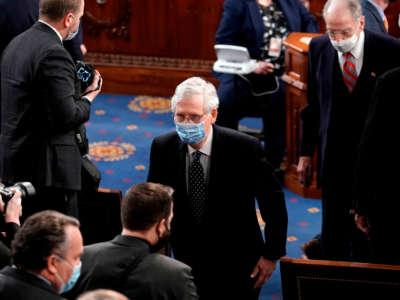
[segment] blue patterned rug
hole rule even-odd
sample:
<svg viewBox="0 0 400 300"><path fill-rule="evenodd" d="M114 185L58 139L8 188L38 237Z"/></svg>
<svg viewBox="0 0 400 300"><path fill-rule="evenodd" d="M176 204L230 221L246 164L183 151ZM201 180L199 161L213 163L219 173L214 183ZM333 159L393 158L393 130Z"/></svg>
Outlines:
<svg viewBox="0 0 400 300"><path fill-rule="evenodd" d="M149 161L149 152L152 138L175 129L169 107L169 99L160 97L119 95L113 95L101 94L93 101L90 121L86 123L90 146L90 157L102 173L101 187L120 190L124 193L132 185L146 180ZM301 258L302 254L300 245L313 237L320 231L321 221L321 200L306 199L284 189L289 218L287 253L289 257ZM282 299L279 265L271 278L262 289L260 300ZM247 127L252 128L260 125L257 120L245 119L240 123ZM264 226L260 217L260 227Z"/></svg>

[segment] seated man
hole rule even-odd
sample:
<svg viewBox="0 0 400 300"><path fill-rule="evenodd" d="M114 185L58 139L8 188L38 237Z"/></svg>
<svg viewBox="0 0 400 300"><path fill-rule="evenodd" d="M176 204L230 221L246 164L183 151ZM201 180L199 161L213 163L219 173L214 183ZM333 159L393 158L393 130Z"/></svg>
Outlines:
<svg viewBox="0 0 400 300"><path fill-rule="evenodd" d="M121 218L123 228L122 233L110 241L85 246L82 258L82 274L74 289L65 296L70 299L76 299L76 296L85 291L96 289L111 289L122 293L130 299L141 300L149 300L156 299L170 300L174 299L178 300L198 299L196 290L191 273L191 268L184 264L161 254L155 253L163 247L169 235L171 221L173 216L172 189L161 184L147 183L141 183L133 186L126 193L122 201Z"/></svg>
<svg viewBox="0 0 400 300"><path fill-rule="evenodd" d="M80 257L83 251L82 237L79 228L79 221L72 217L67 216L57 212L47 210L33 215L26 219L23 225L17 233L12 243L11 251L12 255L11 259L14 266L8 266L0 271L0 299L27 300L35 300L39 299L52 300L64 299L58 294L68 290L74 285L80 273Z"/></svg>

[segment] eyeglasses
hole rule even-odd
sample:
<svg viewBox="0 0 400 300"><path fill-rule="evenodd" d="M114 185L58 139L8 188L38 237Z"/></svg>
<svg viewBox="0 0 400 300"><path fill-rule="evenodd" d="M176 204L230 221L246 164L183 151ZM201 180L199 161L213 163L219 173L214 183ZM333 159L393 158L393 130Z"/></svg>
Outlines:
<svg viewBox="0 0 400 300"><path fill-rule="evenodd" d="M199 115L195 114L184 115L182 114L175 114L174 117L174 121L178 123L182 123L186 121L193 123L199 123L201 120L206 114Z"/></svg>
<svg viewBox="0 0 400 300"><path fill-rule="evenodd" d="M349 37L353 34L353 30L352 29L340 30L331 30L327 29L326 32L330 38L335 38L339 36L345 37Z"/></svg>

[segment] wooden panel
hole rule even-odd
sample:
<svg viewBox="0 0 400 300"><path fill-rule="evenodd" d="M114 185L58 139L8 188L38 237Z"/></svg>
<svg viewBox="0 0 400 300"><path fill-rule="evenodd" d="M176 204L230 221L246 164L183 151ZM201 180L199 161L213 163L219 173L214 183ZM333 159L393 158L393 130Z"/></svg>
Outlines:
<svg viewBox="0 0 400 300"><path fill-rule="evenodd" d="M385 11L385 14L387 18L389 26L389 34L395 37L399 38L400 36L399 20L400 8L400 2L398 1L394 1L396 2L391 2Z"/></svg>
<svg viewBox="0 0 400 300"><path fill-rule="evenodd" d="M215 55L213 47L215 40L215 35L222 12L222 5L225 0L170 0L166 1L152 0L121 0L117 1L105 0L85 0L85 15L83 23L84 29L84 41L89 51L100 52L164 57L210 59L214 59Z"/></svg>
<svg viewBox="0 0 400 300"><path fill-rule="evenodd" d="M286 300L336 299L397 299L400 292L400 266L333 261L317 260L308 260L289 258L285 257L281 259L280 264L283 299Z"/></svg>
<svg viewBox="0 0 400 300"><path fill-rule="evenodd" d="M299 156L299 149L301 130L301 111L307 103L306 85L307 79L308 43L312 37L318 36L320 34L296 33L291 33L284 43L286 47L285 60L285 65L286 71L282 78L286 83L286 119L287 137L286 141L287 147L287 158L285 162L286 168L284 182L285 187L297 194L307 198L321 198L321 193L317 186L317 177L316 170L314 170L311 185L307 187L298 182L297 167ZM315 154L313 166L316 166L317 159Z"/></svg>

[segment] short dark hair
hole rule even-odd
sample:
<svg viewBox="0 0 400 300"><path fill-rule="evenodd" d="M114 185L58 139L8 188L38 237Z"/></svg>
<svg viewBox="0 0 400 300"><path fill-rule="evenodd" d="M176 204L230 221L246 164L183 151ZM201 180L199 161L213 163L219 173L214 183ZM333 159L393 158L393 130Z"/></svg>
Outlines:
<svg viewBox="0 0 400 300"><path fill-rule="evenodd" d="M68 242L65 230L67 225L75 226L79 228L80 224L76 218L65 215L55 211L47 210L35 214L27 218L16 234L11 246L11 253L12 263L21 268L32 271L40 271L46 268L47 264L46 259L52 254L57 254L64 258Z"/></svg>
<svg viewBox="0 0 400 300"><path fill-rule="evenodd" d="M139 231L147 230L159 222L163 219L167 219L169 217L171 209L173 189L171 187L155 183L146 182L137 184L131 187L125 194L122 201L121 216L121 221L124 228L131 230L141 230Z"/></svg>
<svg viewBox="0 0 400 300"><path fill-rule="evenodd" d="M70 12L75 13L79 10L82 0L40 0L39 7L39 17L44 17L50 20L55 21L59 21Z"/></svg>

